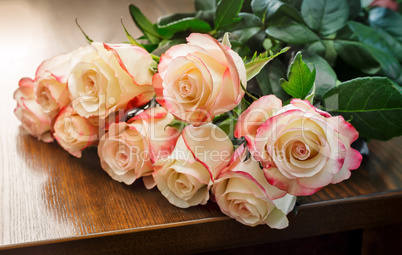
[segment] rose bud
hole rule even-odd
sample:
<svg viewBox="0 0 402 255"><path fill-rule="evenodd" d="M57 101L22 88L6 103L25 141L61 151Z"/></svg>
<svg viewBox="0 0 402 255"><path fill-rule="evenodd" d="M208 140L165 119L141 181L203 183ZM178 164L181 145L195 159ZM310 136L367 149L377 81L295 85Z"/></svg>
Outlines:
<svg viewBox="0 0 402 255"><path fill-rule="evenodd" d="M14 92L14 98L17 102L17 106L14 111L15 114L22 124L22 127L31 135L35 137L39 140L46 142L52 142L53 138L51 132L51 119L43 111L40 105L36 102L35 98L34 89L34 83L32 79L26 78L22 78L19 82L19 88Z"/></svg>

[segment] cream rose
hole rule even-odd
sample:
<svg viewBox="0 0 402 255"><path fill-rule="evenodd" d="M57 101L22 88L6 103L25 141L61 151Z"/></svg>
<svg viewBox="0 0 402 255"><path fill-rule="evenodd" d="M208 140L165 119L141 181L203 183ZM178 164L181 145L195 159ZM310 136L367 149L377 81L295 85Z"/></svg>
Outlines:
<svg viewBox="0 0 402 255"><path fill-rule="evenodd" d="M109 44L94 42L92 45L78 49L72 53L70 63L71 69L71 73L68 79L68 85L72 100L72 105L78 114L86 118L93 116L99 116L99 118L104 119L112 112L117 111L122 109L138 107L143 105L150 101L154 95L154 90L152 84L152 79L153 73L150 67L155 63L149 53L140 47L127 44Z"/></svg>
<svg viewBox="0 0 402 255"><path fill-rule="evenodd" d="M238 138L243 137L247 140L247 145L249 146L249 150L253 152L254 141L259 127L268 119L276 114L278 110L282 107L282 101L273 95L262 96L259 100L253 102L239 117L237 122L235 126L234 136Z"/></svg>
<svg viewBox="0 0 402 255"><path fill-rule="evenodd" d="M35 96L37 103L41 106L44 113L48 115L52 119L57 116L60 110L61 109L69 104L70 100L67 85L67 79L70 72L69 62L71 54L59 55L45 61L37 69L34 82L35 90Z"/></svg>
<svg viewBox="0 0 402 255"><path fill-rule="evenodd" d="M129 120L128 123L122 122L110 125L108 132L102 137L98 146L98 154L100 158L102 168L115 180L130 185L137 179L143 177L144 182L147 186L152 185L153 181L151 175L153 171L152 163L156 162L159 158L168 156L173 151L176 142L180 134L176 128L166 126L174 120L174 116L161 107L157 107L148 109Z"/></svg>
<svg viewBox="0 0 402 255"><path fill-rule="evenodd" d="M159 102L163 105L178 118L186 122L197 126L211 121L215 116L231 110L238 105L245 93L241 87L241 82L245 88L247 81L245 67L243 61L237 53L217 41L208 35L193 33L187 39L188 43L171 47L166 53L162 55L158 68L159 73L154 75L153 82Z"/></svg>
<svg viewBox="0 0 402 255"><path fill-rule="evenodd" d="M196 205L202 204L206 204L209 198L209 190L214 180L220 172L229 162L233 152L233 146L228 136L219 128L212 124L207 124L197 127L190 125L184 128L171 155L167 158L161 159L155 163L153 176L158 188L170 203L181 208L185 208Z"/></svg>
<svg viewBox="0 0 402 255"><path fill-rule="evenodd" d="M36 102L35 98L34 89L34 81L28 78L22 78L19 82L19 87L14 94L14 98L17 102L17 106L14 112L17 117L21 122L24 129L31 135L35 137L39 140L46 142L52 142L53 138L51 132L52 126L51 119L43 111L40 105Z"/></svg>
<svg viewBox="0 0 402 255"><path fill-rule="evenodd" d="M257 129L253 143L249 146L254 157L263 164L265 175L269 183L294 195L311 195L323 187L331 183L337 183L350 177L350 171L359 167L362 157L357 151L350 147L351 143L358 138L358 134L354 127L344 120L341 116L333 117L327 113L317 109L306 101L294 98L290 104L279 109L275 115L269 118Z"/></svg>
<svg viewBox="0 0 402 255"><path fill-rule="evenodd" d="M223 213L248 226L253 226L265 224L273 228L281 229L287 227L289 223L286 215L294 208L296 197L288 194L284 191L278 189L268 183L258 162L252 157L246 158L248 152L242 144L236 151L231 162L228 167L224 169L215 182L212 188L212 192L218 205Z"/></svg>
<svg viewBox="0 0 402 255"><path fill-rule="evenodd" d="M54 136L59 144L68 152L72 155L79 158L82 156L82 151L86 148L90 146L96 145L98 142L98 128L90 124L87 120L76 113L72 108L68 106L62 109L54 124Z"/></svg>

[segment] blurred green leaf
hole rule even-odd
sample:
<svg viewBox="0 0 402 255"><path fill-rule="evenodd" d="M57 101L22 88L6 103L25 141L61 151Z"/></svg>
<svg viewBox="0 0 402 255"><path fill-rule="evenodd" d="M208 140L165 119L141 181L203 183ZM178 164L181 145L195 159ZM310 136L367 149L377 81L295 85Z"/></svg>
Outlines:
<svg viewBox="0 0 402 255"><path fill-rule="evenodd" d="M334 46L337 52L342 59L349 64L354 67L359 69L368 74L374 75L381 71L388 77L394 80L399 83L401 82L402 70L401 66L398 61L395 57L373 47L367 44L361 42L342 40L334 40Z"/></svg>
<svg viewBox="0 0 402 255"><path fill-rule="evenodd" d="M282 62L278 59L274 59L266 65L256 77L255 77L263 95L267 95L272 94L276 95L279 98L284 101L288 100L290 97L290 95L286 93L283 89L280 84L280 79L286 76L286 69Z"/></svg>
<svg viewBox="0 0 402 255"><path fill-rule="evenodd" d="M195 8L197 11L202 10L211 10L216 9L216 0L195 0L194 2Z"/></svg>
<svg viewBox="0 0 402 255"><path fill-rule="evenodd" d="M265 30L268 35L273 37L278 40L291 44L305 44L314 42L320 40L318 36L306 26L295 21L287 17L282 17L282 18L274 21L270 23L269 27Z"/></svg>
<svg viewBox="0 0 402 255"><path fill-rule="evenodd" d="M205 33L210 32L212 29L209 23L194 17L195 13L184 13L180 14L175 14L162 17L158 20L157 25L157 30L159 34L165 38L171 38L174 34L178 32L187 31Z"/></svg>
<svg viewBox="0 0 402 255"><path fill-rule="evenodd" d="M259 32L261 31L261 28L259 27L250 27L252 28L240 29L242 30L233 31L232 33L238 40L240 42L244 44L248 42L247 41Z"/></svg>
<svg viewBox="0 0 402 255"><path fill-rule="evenodd" d="M215 30L217 30L223 27L241 20L237 17L242 7L243 1L244 0L221 0L218 4L216 9L215 18Z"/></svg>
<svg viewBox="0 0 402 255"><path fill-rule="evenodd" d="M277 0L253 0L251 6L253 11L255 15L256 15L261 19L264 24L269 25L267 21L272 20L274 16L279 18L285 16L289 17L298 23L304 24L304 21L297 9L290 5L281 1Z"/></svg>
<svg viewBox="0 0 402 255"><path fill-rule="evenodd" d="M311 70L307 64L302 60L302 55L299 51L294 58L294 59L290 66L288 76L288 81L282 78L280 81L281 87L290 95L295 98L299 98L304 99L309 93L314 83L316 75L316 70L314 66L310 64Z"/></svg>
<svg viewBox="0 0 402 255"><path fill-rule="evenodd" d="M349 16L349 8L347 0L304 0L301 7L301 13L303 18L310 28L314 31L316 31L323 35L328 35L334 33L338 30L344 26Z"/></svg>
<svg viewBox="0 0 402 255"><path fill-rule="evenodd" d="M402 15L396 12L386 8L385 8L378 7L371 10L370 10L368 19L371 26L381 28L391 35L398 41L402 44Z"/></svg>
<svg viewBox="0 0 402 255"><path fill-rule="evenodd" d="M238 30L252 27L258 27L262 28L263 26L262 22L261 21L256 15L248 13L240 13L239 12L238 17L242 19L230 30L236 31L234 30Z"/></svg>
<svg viewBox="0 0 402 255"><path fill-rule="evenodd" d="M349 8L349 16L348 20L352 20L359 16L359 15L361 12L362 11L361 2L360 0L349 0L347 1Z"/></svg>
<svg viewBox="0 0 402 255"><path fill-rule="evenodd" d="M139 29L143 32L144 36L148 39L151 44L158 44L160 40L160 36L157 31L153 24L150 22L140 10L139 8L132 4L129 5L129 10L132 18L135 23Z"/></svg>
<svg viewBox="0 0 402 255"><path fill-rule="evenodd" d="M383 77L374 77L370 78L367 77L363 78L358 78L341 84L333 88L323 96L326 110L336 114L340 114L347 120L351 120L351 124L356 128L362 137L384 140L388 140L394 137L402 135L402 97L401 90L388 79Z"/></svg>
<svg viewBox="0 0 402 255"><path fill-rule="evenodd" d="M317 69L315 80L315 91L316 97L320 99L324 95L326 91L336 86L337 76L335 72L329 64L325 59L313 53L306 51L302 51L304 62L312 63Z"/></svg>
<svg viewBox="0 0 402 255"><path fill-rule="evenodd" d="M378 27L373 28L377 31L378 35L386 41L389 46L390 50L391 50L393 55L398 59L401 64L402 62L402 43L400 42L394 37L384 30Z"/></svg>

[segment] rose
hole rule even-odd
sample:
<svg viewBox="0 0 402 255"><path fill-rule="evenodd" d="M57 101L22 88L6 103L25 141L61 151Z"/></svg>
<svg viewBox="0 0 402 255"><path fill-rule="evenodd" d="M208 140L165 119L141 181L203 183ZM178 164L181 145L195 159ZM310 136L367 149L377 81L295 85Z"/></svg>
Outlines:
<svg viewBox="0 0 402 255"><path fill-rule="evenodd" d="M184 128L171 155L168 157L157 161L154 167L155 172L153 174L154 179L158 188L171 204L179 207L184 208L200 204L206 204L209 198L209 190L214 180L218 175L221 169L227 166L233 153L233 146L228 136L219 128L212 124L207 124L197 127L190 125Z"/></svg>
<svg viewBox="0 0 402 255"><path fill-rule="evenodd" d="M235 126L234 136L238 138L244 136L249 146L253 146L254 144L255 137L260 126L262 124L268 119L274 115L282 106L282 101L273 95L262 96L259 100L253 102L239 117L237 122ZM249 151L253 151L253 148L249 147Z"/></svg>
<svg viewBox="0 0 402 255"><path fill-rule="evenodd" d="M264 173L269 183L294 195L311 195L323 187L331 183L335 184L350 177L350 171L359 167L362 157L357 151L350 147L351 143L358 138L358 134L354 127L344 120L341 116L331 117L331 115L316 108L305 101L298 99L293 99L290 104L279 109L275 115L267 119L257 130L253 142L249 147L253 155L264 167ZM245 131L237 131L238 135ZM254 110L252 108L246 115Z"/></svg>
<svg viewBox="0 0 402 255"><path fill-rule="evenodd" d="M159 73L154 75L153 82L159 102L163 105L178 118L186 122L196 126L212 121L213 117L231 110L238 105L244 94L241 83L246 87L246 73L244 63L237 53L217 41L208 35L193 33L187 39L188 43L174 46L165 52L161 57L158 69Z"/></svg>
<svg viewBox="0 0 402 255"><path fill-rule="evenodd" d="M212 187L212 192L217 203L223 213L248 226L254 226L262 224L266 224L272 228L282 229L288 226L288 220L286 216L293 208L295 204L296 197L278 189L268 183L258 162L252 157L247 158L248 151L242 145L236 150L231 162L228 167L224 169L215 182Z"/></svg>
<svg viewBox="0 0 402 255"><path fill-rule="evenodd" d="M43 111L41 107L35 100L34 87L34 83L32 79L26 78L22 78L19 82L19 88L14 92L14 98L17 102L17 106L14 112L17 117L21 122L23 127L28 133L36 138L45 142L49 142L53 141L51 130L51 119Z"/></svg>
<svg viewBox="0 0 402 255"><path fill-rule="evenodd" d="M69 104L70 100L67 85L67 78L70 72L69 63L70 58L71 54L66 54L62 55L59 55L45 61L39 66L36 72L34 83L35 89L35 96L37 103L41 106L44 113L48 115L52 119L57 116L60 110L61 109Z"/></svg>
<svg viewBox="0 0 402 255"><path fill-rule="evenodd" d="M82 154L82 150L90 146L98 144L98 128L92 125L84 118L79 115L74 111L72 107L69 106L62 109L59 115L56 119L54 126L54 136L61 147L62 147L72 155L76 157L80 158Z"/></svg>
<svg viewBox="0 0 402 255"><path fill-rule="evenodd" d="M152 164L161 157L169 155L173 150L177 139L180 133L177 129L168 126L174 119L173 115L169 113L162 107L157 107L148 109L129 120L128 123L122 122L113 124L109 127L109 131L102 137L98 146L98 154L100 158L102 168L115 180L130 185L138 178L143 177L144 182L148 187L153 184L152 176L153 168Z"/></svg>
<svg viewBox="0 0 402 255"><path fill-rule="evenodd" d="M99 118L104 119L112 112L127 108L132 108L142 106L151 100L154 95L154 90L152 86L152 77L153 73L150 67L155 63L149 53L143 49L137 46L126 44L109 44L94 42L92 45L78 49L72 53L70 62L71 68L71 73L68 79L68 86L73 102L73 107L79 115L87 118L93 116L99 116Z"/></svg>

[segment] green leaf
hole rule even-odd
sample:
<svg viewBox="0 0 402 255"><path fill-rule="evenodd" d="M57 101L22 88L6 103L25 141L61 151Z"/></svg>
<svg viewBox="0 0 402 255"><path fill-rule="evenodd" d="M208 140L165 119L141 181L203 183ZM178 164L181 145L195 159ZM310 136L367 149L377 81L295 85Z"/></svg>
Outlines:
<svg viewBox="0 0 402 255"><path fill-rule="evenodd" d="M382 8L378 7L371 10L370 9L369 16L369 22L372 27L377 27L381 28L391 35L398 41L402 44L402 15L396 12L386 8Z"/></svg>
<svg viewBox="0 0 402 255"><path fill-rule="evenodd" d="M269 26L266 30L267 35L271 36L278 40L291 44L305 44L314 42L320 40L320 39L316 34L303 24L298 23L293 20L286 17L282 17L274 22L271 22Z"/></svg>
<svg viewBox="0 0 402 255"><path fill-rule="evenodd" d="M280 83L283 89L290 95L295 98L299 98L304 99L308 95L310 91L313 86L315 80L316 72L314 65L312 65L312 71L309 67L302 59L302 55L299 51L294 58L293 62L291 63L288 75L289 82L284 79L280 79Z"/></svg>
<svg viewBox="0 0 402 255"><path fill-rule="evenodd" d="M278 59L274 59L266 65L256 77L255 77L263 95L274 94L283 101L287 101L290 97L283 89L280 84L280 78L286 77L286 69L282 62Z"/></svg>
<svg viewBox="0 0 402 255"><path fill-rule="evenodd" d="M377 49L369 45L359 42L343 40L334 40L334 46L340 57L346 62L352 66L359 69L368 74L372 74L373 75L379 73L380 70L388 77L400 83L402 74L402 68L398 61L395 57Z"/></svg>
<svg viewBox="0 0 402 255"><path fill-rule="evenodd" d="M240 20L237 17L237 16L241 9L243 2L243 0L221 0L218 4L215 15L215 30L219 30L218 29L227 25L235 22Z"/></svg>
<svg viewBox="0 0 402 255"><path fill-rule="evenodd" d="M317 70L315 80L315 94L317 98L321 98L328 90L336 86L337 76L335 72L329 64L325 59L313 53L307 51L303 51L303 57L304 61L311 63L315 66Z"/></svg>
<svg viewBox="0 0 402 255"><path fill-rule="evenodd" d="M402 42L399 42L397 39L381 28L377 27L373 28L377 31L378 35L386 41L389 46L390 50L391 50L393 55L398 59L401 64L402 62L402 56L401 51L402 53Z"/></svg>
<svg viewBox="0 0 402 255"><path fill-rule="evenodd" d="M121 18L121 23L128 39L130 43L130 44L135 45L141 47L143 46L135 40L127 30L123 22L123 18Z"/></svg>
<svg viewBox="0 0 402 255"><path fill-rule="evenodd" d="M279 52L274 55L268 55L268 52L261 53L258 57L256 54L252 57L254 58L249 62L245 64L247 77L247 80L251 80L253 77L257 75L266 64L274 58L290 49L287 47L285 48L284 48Z"/></svg>
<svg viewBox="0 0 402 255"><path fill-rule="evenodd" d="M311 29L318 32L323 35L328 35L334 33L338 30L344 26L349 16L349 8L347 0L308 0L304 0L301 7L301 14L305 21Z"/></svg>
<svg viewBox="0 0 402 255"><path fill-rule="evenodd" d="M327 92L324 96L324 101L326 110L336 114L340 114L347 120L351 120L351 124L356 128L362 137L384 140L388 140L394 137L402 135L402 97L401 90L396 87L389 79L382 77L374 77L370 78L366 77L364 78L359 78L343 83Z"/></svg>
<svg viewBox="0 0 402 255"><path fill-rule="evenodd" d="M153 24L150 22L140 10L139 8L132 4L129 5L129 10L132 18L135 23L139 29L143 32L144 36L148 39L151 44L158 44L160 40L160 36L157 31Z"/></svg>
<svg viewBox="0 0 402 255"><path fill-rule="evenodd" d="M212 29L209 23L194 17L195 13L190 13L186 14L185 13L181 14L175 14L162 17L158 20L157 25L157 30L160 35L166 38L171 38L175 33L183 31L187 31L205 33L210 32Z"/></svg>
<svg viewBox="0 0 402 255"><path fill-rule="evenodd" d="M176 119L172 120L172 122L165 126L165 130L166 128L167 127L172 127L180 131L182 131L188 124L189 123L182 122Z"/></svg>
<svg viewBox="0 0 402 255"><path fill-rule="evenodd" d="M305 24L303 19L297 9L290 5L281 1L277 0L253 0L251 6L254 14L258 16L262 20L263 24L269 24L269 22L277 17L281 17L285 16L290 18L298 23Z"/></svg>
<svg viewBox="0 0 402 255"><path fill-rule="evenodd" d="M216 0L195 0L194 5L195 3L195 8L197 11L202 10L211 10L216 9Z"/></svg>
<svg viewBox="0 0 402 255"><path fill-rule="evenodd" d="M233 31L232 33L238 40L240 42L244 44L248 42L250 39L251 38L261 31L261 28L259 27L250 27L252 28L240 29L242 30Z"/></svg>
<svg viewBox="0 0 402 255"><path fill-rule="evenodd" d="M239 12L238 17L242 19L230 30L236 31L234 30L239 30L247 28L255 27L259 27L259 28L263 27L263 25L261 21L256 15L248 13L240 13Z"/></svg>
<svg viewBox="0 0 402 255"><path fill-rule="evenodd" d="M349 8L349 16L348 20L352 20L359 16L360 12L362 11L361 2L360 0L349 0L347 1Z"/></svg>
<svg viewBox="0 0 402 255"><path fill-rule="evenodd" d="M349 21L347 24L349 28L353 33L353 36L356 36L358 41L362 42L378 49L384 52L392 55L393 54L388 44L373 28L369 27L357 22L353 21Z"/></svg>

